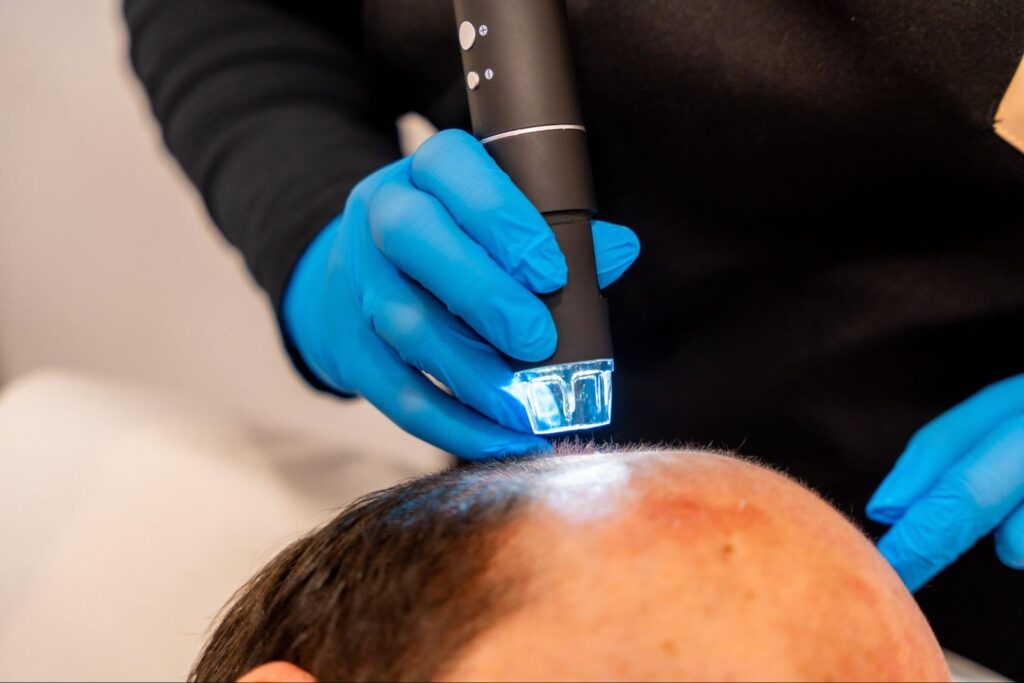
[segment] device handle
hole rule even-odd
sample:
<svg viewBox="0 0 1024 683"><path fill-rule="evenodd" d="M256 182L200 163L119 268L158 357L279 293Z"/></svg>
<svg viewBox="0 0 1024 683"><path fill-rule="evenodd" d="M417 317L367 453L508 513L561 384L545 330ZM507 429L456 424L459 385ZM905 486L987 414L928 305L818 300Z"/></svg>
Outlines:
<svg viewBox="0 0 1024 683"><path fill-rule="evenodd" d="M568 18L564 0L454 0L467 91L474 132L497 162L549 222L568 263L568 283L563 289L544 297L558 329L559 341L555 355L533 367L613 358L606 302L599 292L590 219L597 207L585 129L579 103L571 49Z"/></svg>

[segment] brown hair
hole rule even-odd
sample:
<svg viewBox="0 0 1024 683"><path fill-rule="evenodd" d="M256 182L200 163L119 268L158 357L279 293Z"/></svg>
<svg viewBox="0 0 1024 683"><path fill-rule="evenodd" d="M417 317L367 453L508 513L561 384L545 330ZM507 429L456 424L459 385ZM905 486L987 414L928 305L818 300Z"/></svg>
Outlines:
<svg viewBox="0 0 1024 683"><path fill-rule="evenodd" d="M518 577L489 570L497 532L522 506L524 476L541 467L526 461L460 467L393 487L358 500L327 525L288 547L235 595L189 676L193 681L234 681L256 666L273 661L289 661L323 680L429 680L482 630L515 607Z"/></svg>

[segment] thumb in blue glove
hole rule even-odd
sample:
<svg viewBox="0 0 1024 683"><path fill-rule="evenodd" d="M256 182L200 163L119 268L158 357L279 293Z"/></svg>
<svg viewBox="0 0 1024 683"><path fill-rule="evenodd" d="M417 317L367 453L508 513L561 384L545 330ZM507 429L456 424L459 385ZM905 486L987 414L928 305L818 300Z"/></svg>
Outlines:
<svg viewBox="0 0 1024 683"><path fill-rule="evenodd" d="M566 263L545 220L473 137L455 130L437 133L413 155L372 174L354 189L343 213L322 231L298 262L285 293L283 309L285 331L313 373L337 392L362 395L406 431L464 459L518 454L549 449L547 442L533 435L523 406L507 391L513 373L504 355L526 361L540 361L554 353L558 337L548 309L537 295L560 289L566 282ZM620 277L639 255L639 242L631 229L596 221L592 228L600 287L606 287ZM440 389L423 374L428 373L451 392Z"/></svg>
<svg viewBox="0 0 1024 683"><path fill-rule="evenodd" d="M893 526L877 545L911 590L917 590L994 529L997 554L1011 568L1024 569L1024 382L1024 375L993 385L929 423L916 434L868 505L868 517Z"/></svg>

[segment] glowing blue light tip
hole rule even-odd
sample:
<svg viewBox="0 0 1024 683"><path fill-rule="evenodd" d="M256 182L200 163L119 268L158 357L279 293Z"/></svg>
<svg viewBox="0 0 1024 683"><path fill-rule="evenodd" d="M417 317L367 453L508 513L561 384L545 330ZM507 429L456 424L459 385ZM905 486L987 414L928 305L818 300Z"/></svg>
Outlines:
<svg viewBox="0 0 1024 683"><path fill-rule="evenodd" d="M600 427L610 423L612 412L612 373L615 365L612 359L597 360L563 364L529 369L515 373L510 390L526 409L534 434L543 435Z"/></svg>

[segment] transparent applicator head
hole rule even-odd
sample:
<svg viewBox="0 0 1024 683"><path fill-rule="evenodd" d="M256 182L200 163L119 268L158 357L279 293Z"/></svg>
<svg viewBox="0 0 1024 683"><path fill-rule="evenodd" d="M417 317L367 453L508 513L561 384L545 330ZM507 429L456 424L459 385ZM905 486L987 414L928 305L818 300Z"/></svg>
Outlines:
<svg viewBox="0 0 1024 683"><path fill-rule="evenodd" d="M612 358L592 361L578 362L529 369L515 373L510 389L527 411L533 432L539 435L551 434L591 428L607 425L611 422L612 396L612 375L614 364Z"/></svg>

